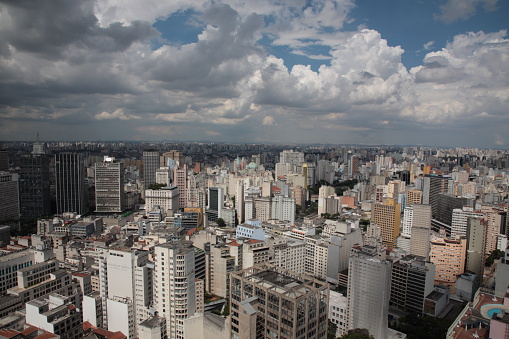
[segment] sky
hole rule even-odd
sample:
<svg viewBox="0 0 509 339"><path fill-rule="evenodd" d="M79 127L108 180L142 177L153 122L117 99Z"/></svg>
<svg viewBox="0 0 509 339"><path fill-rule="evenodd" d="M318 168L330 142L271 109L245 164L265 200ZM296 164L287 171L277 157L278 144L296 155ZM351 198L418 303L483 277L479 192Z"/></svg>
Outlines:
<svg viewBox="0 0 509 339"><path fill-rule="evenodd" d="M42 141L64 140L201 141L244 143L296 143L421 145L455 147L509 148L509 0L279 0L210 0L81 0L0 0L0 141L35 140L38 132Z"/></svg>

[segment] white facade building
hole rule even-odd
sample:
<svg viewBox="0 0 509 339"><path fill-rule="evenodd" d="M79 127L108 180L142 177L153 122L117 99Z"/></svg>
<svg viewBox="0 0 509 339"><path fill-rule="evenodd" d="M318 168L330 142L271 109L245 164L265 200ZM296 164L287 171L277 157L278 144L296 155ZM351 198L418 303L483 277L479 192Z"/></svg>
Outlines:
<svg viewBox="0 0 509 339"><path fill-rule="evenodd" d="M348 329L365 328L376 339L384 339L388 338L388 312L390 296L391 276L392 267L390 261L380 260L377 256L376 248L369 246L365 246L362 248L353 249L351 255L349 264L348 285Z"/></svg>
<svg viewBox="0 0 509 339"><path fill-rule="evenodd" d="M181 339L185 339L183 320L193 315L196 311L195 270L195 252L191 242L187 241L180 242L170 242L155 247L155 266L154 297L155 307L159 315L166 318L167 331L169 338Z"/></svg>
<svg viewBox="0 0 509 339"><path fill-rule="evenodd" d="M147 211L153 210L154 206L158 206L167 214L169 210L174 212L179 210L180 206L179 205L179 188L175 186L169 186L161 188L160 190L155 190L149 189L145 190L145 207Z"/></svg>

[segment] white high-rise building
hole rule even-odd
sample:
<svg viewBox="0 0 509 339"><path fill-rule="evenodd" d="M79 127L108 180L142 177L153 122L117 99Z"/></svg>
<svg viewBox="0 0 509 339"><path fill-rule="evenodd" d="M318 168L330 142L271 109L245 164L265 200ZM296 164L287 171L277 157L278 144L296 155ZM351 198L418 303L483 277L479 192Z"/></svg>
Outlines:
<svg viewBox="0 0 509 339"><path fill-rule="evenodd" d="M271 201L271 219L275 219L284 221L288 221L293 225L295 221L296 199L292 198L284 197L280 195L272 198Z"/></svg>
<svg viewBox="0 0 509 339"><path fill-rule="evenodd" d="M179 199L180 197L179 188L175 186L168 186L162 188L158 190L154 190L150 189L145 190L145 207L147 211L151 211L155 206L159 206L161 210L163 210L166 214L168 211L177 212L179 209Z"/></svg>
<svg viewBox="0 0 509 339"><path fill-rule="evenodd" d="M484 214L478 211L474 211L473 207L465 206L461 209L453 209L452 217L451 232L451 238L455 238L457 236L467 236L467 223L469 217L475 217L484 216Z"/></svg>
<svg viewBox="0 0 509 339"><path fill-rule="evenodd" d="M390 295L392 265L390 261L382 260L378 258L376 248L369 246L365 246L361 248L354 248L352 251L349 264L348 285L348 329L365 328L376 339L384 339L388 338L388 314Z"/></svg>
<svg viewBox="0 0 509 339"><path fill-rule="evenodd" d="M411 246L410 253L414 255L421 256L427 259L429 258L430 243L431 221L432 214L431 205L414 204L411 207L413 211L412 215L411 228Z"/></svg>
<svg viewBox="0 0 509 339"><path fill-rule="evenodd" d="M193 315L196 311L195 268L195 252L191 241L183 241L181 242L169 242L155 247L155 259L154 306L159 315L166 318L167 331L169 338L181 339L185 339L183 320Z"/></svg>
<svg viewBox="0 0 509 339"><path fill-rule="evenodd" d="M280 157L279 162L282 163L287 163L296 166L300 166L304 161L304 153L302 152L298 152L291 150L285 150L280 153Z"/></svg>
<svg viewBox="0 0 509 339"><path fill-rule="evenodd" d="M103 266L103 272L102 276L106 278L106 283L101 285L102 294L106 299L103 305L105 318L108 329L112 331L123 331L129 330L125 333L129 338L133 338L137 336L137 325L146 319L150 317L149 307L152 297L152 269L147 266L148 262L148 251L142 251L140 250L132 251L127 250L108 250L101 261Z"/></svg>

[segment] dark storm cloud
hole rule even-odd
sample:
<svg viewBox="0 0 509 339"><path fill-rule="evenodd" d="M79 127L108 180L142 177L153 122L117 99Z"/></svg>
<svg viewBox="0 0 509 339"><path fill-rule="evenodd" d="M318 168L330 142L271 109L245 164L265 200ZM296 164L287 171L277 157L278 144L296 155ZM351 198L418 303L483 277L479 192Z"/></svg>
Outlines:
<svg viewBox="0 0 509 339"><path fill-rule="evenodd" d="M34 1L24 0L0 0L1 12L0 33L5 41L0 51L6 54L5 43L11 44L17 50L32 53L36 53L49 59L62 58L62 54L66 47L70 47L82 49L91 49L95 51L106 52L126 50L132 43L157 36L158 32L147 23L133 22L129 27L119 23L113 23L106 27L99 27L97 19L93 11L93 1L41 0Z"/></svg>

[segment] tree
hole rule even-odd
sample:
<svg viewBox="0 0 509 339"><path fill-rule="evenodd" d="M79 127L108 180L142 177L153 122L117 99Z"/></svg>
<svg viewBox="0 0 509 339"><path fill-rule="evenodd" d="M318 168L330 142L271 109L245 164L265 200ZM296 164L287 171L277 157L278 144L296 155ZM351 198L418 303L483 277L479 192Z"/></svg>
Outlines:
<svg viewBox="0 0 509 339"><path fill-rule="evenodd" d="M166 184L158 183L153 183L148 186L148 189L155 190L159 190L163 187L164 187L168 186Z"/></svg>
<svg viewBox="0 0 509 339"><path fill-rule="evenodd" d="M328 326L327 339L336 339L337 325L329 319L328 322Z"/></svg>
<svg viewBox="0 0 509 339"><path fill-rule="evenodd" d="M491 267L495 260L497 260L503 257L505 253L503 251L496 249L494 249L486 259L485 264L486 267Z"/></svg>
<svg viewBox="0 0 509 339"><path fill-rule="evenodd" d="M223 220L225 219L219 218L216 221L217 225L220 227L225 227L226 225L225 221Z"/></svg>
<svg viewBox="0 0 509 339"><path fill-rule="evenodd" d="M342 336L341 339L373 339L374 337L370 335L368 330L366 329L352 329L354 330L349 330L348 333Z"/></svg>

